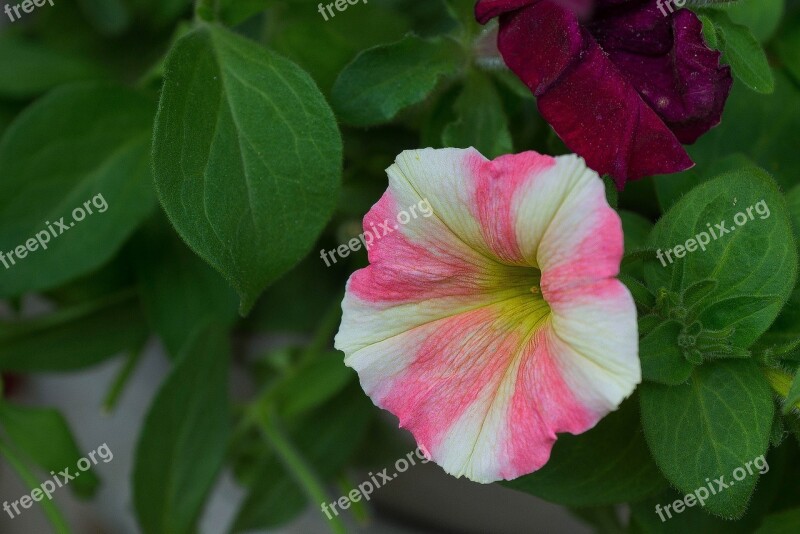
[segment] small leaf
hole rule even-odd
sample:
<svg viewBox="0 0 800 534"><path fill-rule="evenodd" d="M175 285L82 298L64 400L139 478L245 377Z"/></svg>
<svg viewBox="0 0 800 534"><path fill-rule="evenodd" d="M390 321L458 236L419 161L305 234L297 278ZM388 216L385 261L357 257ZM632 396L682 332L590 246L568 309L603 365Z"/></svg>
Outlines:
<svg viewBox="0 0 800 534"><path fill-rule="evenodd" d="M775 80L765 53L761 45L748 27L743 25L734 23L726 13L714 10L707 10L703 13L713 20L723 51L723 61L729 63L734 73L743 83L756 92L768 94L773 92L775 88Z"/></svg>
<svg viewBox="0 0 800 534"><path fill-rule="evenodd" d="M16 406L3 401L0 405L0 425L13 443L22 453L40 467L46 476L51 472L59 473L67 468L72 475L79 472L77 463L87 451L80 450L64 417L55 409ZM80 476L70 481L69 487L78 495L85 498L90 497L97 491L99 481L92 469L80 472Z"/></svg>
<svg viewBox="0 0 800 534"><path fill-rule="evenodd" d="M137 444L133 474L133 500L141 528L145 534L188 534L195 531L195 525L207 495L223 464L230 430L228 394L228 341L221 327L201 325L186 346L171 373L159 390L149 409Z"/></svg>
<svg viewBox="0 0 800 534"><path fill-rule="evenodd" d="M344 365L339 352L327 352L293 372L278 385L273 392L272 396L275 400L284 419L291 419L319 407L346 387L354 378L352 371Z"/></svg>
<svg viewBox="0 0 800 534"><path fill-rule="evenodd" d="M733 344L742 348L750 347L769 327L790 295L796 279L798 259L796 247L787 246L793 235L786 201L769 175L759 168L747 168L728 173L701 184L682 197L655 226L649 237L648 247L660 249L671 261L645 263L645 278L650 289L668 288L679 294L689 291L698 282L714 280L717 284L712 293L705 292L701 307L691 312L701 314L704 330L736 329L731 338Z"/></svg>
<svg viewBox="0 0 800 534"><path fill-rule="evenodd" d="M682 332L683 326L675 321L668 321L663 323L641 339L639 352L642 366L642 378L652 382L668 385L679 385L685 383L691 375L693 367L684 356L682 348L678 346L677 341Z"/></svg>
<svg viewBox="0 0 800 534"><path fill-rule="evenodd" d="M332 103L337 115L342 121L355 126L370 126L390 121L402 110L425 99L434 89L442 77L455 74L463 62L463 53L456 43L446 38L425 40L412 34L398 42L373 48L362 52L341 72L332 90Z"/></svg>
<svg viewBox="0 0 800 534"><path fill-rule="evenodd" d="M716 515L727 518L741 517L758 480L758 470L740 480L734 480L733 472L766 453L769 442L774 410L774 404L770 387L754 362L736 360L703 365L695 369L689 383L679 386L666 386L646 383L641 386L641 405L644 433L654 459L671 483L681 492L690 493L714 480L724 477L722 483L735 482L710 497L705 504L706 510Z"/></svg>
<svg viewBox="0 0 800 534"><path fill-rule="evenodd" d="M312 79L297 66L254 43L221 28L204 24L179 40L169 55L153 145L157 192L168 217L192 250L221 273L241 296L240 313L247 313L261 292L306 256L335 208L340 185L342 145L334 117Z"/></svg>

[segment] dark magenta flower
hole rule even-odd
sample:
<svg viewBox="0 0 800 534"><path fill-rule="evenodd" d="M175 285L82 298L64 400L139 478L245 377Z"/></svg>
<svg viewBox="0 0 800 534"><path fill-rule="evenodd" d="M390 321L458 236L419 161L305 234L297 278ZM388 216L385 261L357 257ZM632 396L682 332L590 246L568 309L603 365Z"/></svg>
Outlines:
<svg viewBox="0 0 800 534"><path fill-rule="evenodd" d="M702 24L694 13L685 9L670 11L658 0L479 0L476 6L476 17L482 24L499 15L498 47L506 63L534 93L541 113L571 150L584 157L589 166L601 174L611 174L620 189L628 181L659 174L675 173L691 167L693 163L681 144L691 144L719 122L732 82L730 68L719 64L720 53L707 47L702 37Z"/></svg>

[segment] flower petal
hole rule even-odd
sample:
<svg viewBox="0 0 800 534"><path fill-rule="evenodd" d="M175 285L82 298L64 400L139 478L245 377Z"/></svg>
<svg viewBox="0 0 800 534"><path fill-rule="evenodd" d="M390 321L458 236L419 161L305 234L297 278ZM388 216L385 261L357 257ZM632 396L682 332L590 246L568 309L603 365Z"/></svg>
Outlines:
<svg viewBox="0 0 800 534"><path fill-rule="evenodd" d="M628 79L603 51L589 31L581 27L574 12L546 0L504 16L498 38L498 46L507 64L536 95L540 112L570 148L585 158L589 166L601 174L612 174L620 188L628 180L659 174L675 173L694 165L677 138L660 118L642 99Z"/></svg>
<svg viewBox="0 0 800 534"><path fill-rule="evenodd" d="M610 59L628 79L649 106L661 117L682 143L690 144L719 123L733 81L729 67L720 65L720 52L706 47L702 32L702 23L692 11L682 9L666 18L654 3L648 2L626 11L610 10L598 12L598 21L590 25L590 30Z"/></svg>
<svg viewBox="0 0 800 534"><path fill-rule="evenodd" d="M364 389L377 405L394 413L426 452L449 473L482 482L513 478L537 469L546 462L558 432L583 433L628 395L639 380L635 308L626 287L612 278L618 271L622 240L619 219L607 205L601 181L576 157L549 158L532 152L488 161L474 150L445 149L404 152L389 170L390 189L365 218L365 229L392 218L421 199L429 199L434 215L413 219L373 243L369 250L371 265L352 275L343 304L343 320L335 345L346 354L345 363L357 371ZM587 239L593 231L600 245L591 245ZM588 261L598 253L598 268Z"/></svg>

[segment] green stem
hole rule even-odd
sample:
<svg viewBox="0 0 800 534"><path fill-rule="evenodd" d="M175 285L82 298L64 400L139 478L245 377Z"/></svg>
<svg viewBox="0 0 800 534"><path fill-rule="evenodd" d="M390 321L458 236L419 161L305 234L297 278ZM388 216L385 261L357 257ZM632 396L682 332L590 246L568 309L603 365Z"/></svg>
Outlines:
<svg viewBox="0 0 800 534"><path fill-rule="evenodd" d="M260 413L259 422L259 428L264 438L272 447L289 471L295 480L303 489L311 502L321 504L329 501L322 482L315 474L281 429L279 420L273 409L265 409ZM346 529L340 518L334 514L329 522L330 529L336 534L346 534Z"/></svg>
<svg viewBox="0 0 800 534"><path fill-rule="evenodd" d="M108 413L112 412L115 408L123 390L127 384L143 354L145 339L139 344L131 349L123 366L117 375L108 392L104 400L103 405L104 411Z"/></svg>
<svg viewBox="0 0 800 534"><path fill-rule="evenodd" d="M0 451L30 490L39 489L40 485L35 477L23 462L14 452L11 448L0 440ZM43 498L40 503L47 517L58 534L70 534L69 526L59 510L49 499Z"/></svg>
<svg viewBox="0 0 800 534"><path fill-rule="evenodd" d="M213 22L216 18L216 11L215 0L197 0L195 12L197 19L207 22Z"/></svg>

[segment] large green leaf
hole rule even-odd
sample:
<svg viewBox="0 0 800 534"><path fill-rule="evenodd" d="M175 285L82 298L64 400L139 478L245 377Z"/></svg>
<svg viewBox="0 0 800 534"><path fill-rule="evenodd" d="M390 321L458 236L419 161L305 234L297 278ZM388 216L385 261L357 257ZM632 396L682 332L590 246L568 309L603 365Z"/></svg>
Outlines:
<svg viewBox="0 0 800 534"><path fill-rule="evenodd" d="M158 392L148 412L137 444L133 476L133 500L142 531L146 534L181 534L194 532L197 519L207 495L222 466L230 431L230 418L228 398L228 343L224 329L214 325L200 326L187 344L173 370Z"/></svg>
<svg viewBox="0 0 800 534"><path fill-rule="evenodd" d="M690 493L710 483L717 494L709 496L705 504L706 510L728 519L743 515L759 476L759 470L753 467L753 462L767 451L775 405L769 386L754 361L745 360L720 362L698 366L687 384L679 386L667 386L645 383L640 387L642 418L645 436L656 463L672 484L681 492ZM734 470L747 467L749 461L751 471L741 481L741 472L735 475ZM723 476L721 481L727 488L712 482Z"/></svg>
<svg viewBox="0 0 800 534"><path fill-rule="evenodd" d="M659 491L667 485L651 458L641 431L636 400L629 400L624 403L620 409L604 418L596 427L582 435L575 436L567 434L561 435L555 443L548 463L538 471L503 484L509 487L532 494L550 501L571 506L593 506L617 503L641 499Z"/></svg>
<svg viewBox="0 0 800 534"><path fill-rule="evenodd" d="M357 56L340 74L332 90L332 102L338 118L344 122L357 126L370 126L390 121L402 110L425 99L434 89L441 78L456 73L463 62L463 52L455 42L445 38L426 40L410 34L400 41L366 50Z"/></svg>
<svg viewBox="0 0 800 534"><path fill-rule="evenodd" d="M695 312L705 328L715 330L731 327L736 328L730 340L741 348L749 347L772 323L788 298L794 286L798 261L796 247L786 245L792 242L793 236L786 202L769 175L756 167L726 174L698 186L680 200L656 225L648 240L648 248L661 250L662 260L649 262L646 266L646 279L653 293L663 288L679 293L698 282L709 280L717 282L715 289ZM719 225L728 230L725 235ZM699 241L707 242L700 248Z"/></svg>
<svg viewBox="0 0 800 534"><path fill-rule="evenodd" d="M342 150L341 139L332 113L312 80L294 64L222 28L204 25L179 40L170 54L153 143L156 185L162 205L180 235L198 255L219 271L239 292L241 313L249 311L260 292L302 259L319 235L334 209L340 184Z"/></svg>
<svg viewBox="0 0 800 534"><path fill-rule="evenodd" d="M0 97L21 99L34 97L60 85L72 82L101 79L106 76L101 68L86 59L47 46L40 43L9 34L0 38Z"/></svg>
<svg viewBox="0 0 800 534"><path fill-rule="evenodd" d="M41 468L46 478L50 472L60 473L66 468L73 477L68 486L78 495L84 497L91 497L97 489L99 480L92 470L80 471L76 463L89 452L80 450L64 417L56 409L17 406L3 401L0 405L0 425L5 433L20 452ZM74 476L77 472L81 476Z"/></svg>
<svg viewBox="0 0 800 534"><path fill-rule="evenodd" d="M91 83L68 86L55 90L24 111L6 132L0 144L0 250L5 252L4 265L0 271L0 296L14 296L27 292L52 288L97 268L110 259L155 205L150 168L149 144L156 104L149 98L127 88Z"/></svg>
<svg viewBox="0 0 800 534"><path fill-rule="evenodd" d="M0 370L20 373L73 371L99 363L125 350L140 346L148 334L147 324L136 300L130 293L105 297L96 301L85 303L61 310L49 315L15 322L0 322Z"/></svg>

